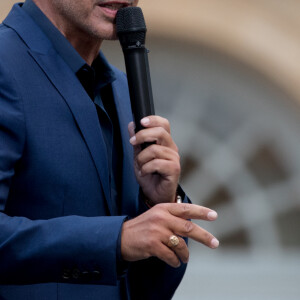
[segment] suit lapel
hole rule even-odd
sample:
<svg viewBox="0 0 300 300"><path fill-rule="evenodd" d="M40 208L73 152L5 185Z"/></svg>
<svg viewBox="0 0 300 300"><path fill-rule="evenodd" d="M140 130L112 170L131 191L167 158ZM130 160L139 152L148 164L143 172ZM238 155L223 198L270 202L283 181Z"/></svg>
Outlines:
<svg viewBox="0 0 300 300"><path fill-rule="evenodd" d="M110 198L109 184L108 161L106 148L101 129L96 109L94 104L89 97L74 74L59 56L49 54L45 56L32 51L30 53L43 70L53 84L57 89L64 99L72 112L92 157L99 175L110 212L113 213Z"/></svg>

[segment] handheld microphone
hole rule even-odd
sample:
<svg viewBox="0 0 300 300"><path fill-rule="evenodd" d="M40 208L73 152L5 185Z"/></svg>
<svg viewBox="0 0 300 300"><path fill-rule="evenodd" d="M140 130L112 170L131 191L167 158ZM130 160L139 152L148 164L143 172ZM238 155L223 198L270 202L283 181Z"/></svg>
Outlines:
<svg viewBox="0 0 300 300"><path fill-rule="evenodd" d="M137 7L126 7L117 11L116 22L117 33L124 55L127 76L132 110L136 128L136 132L144 128L140 123L141 119L147 116L155 114L154 109L153 98L150 75L148 57L148 51L145 47L146 30L147 30L143 14L141 8Z"/></svg>

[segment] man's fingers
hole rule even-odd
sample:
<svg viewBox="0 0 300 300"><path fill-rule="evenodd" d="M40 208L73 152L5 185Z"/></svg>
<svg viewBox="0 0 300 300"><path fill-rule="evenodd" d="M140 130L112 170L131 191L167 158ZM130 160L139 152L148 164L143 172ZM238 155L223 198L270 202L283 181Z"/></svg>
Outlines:
<svg viewBox="0 0 300 300"><path fill-rule="evenodd" d="M163 127L156 127L152 128L149 128L141 130L135 134L135 135L130 138L130 142L133 146L145 143L146 142L155 142L156 144L172 148L173 150L178 151L178 149L171 136Z"/></svg>
<svg viewBox="0 0 300 300"><path fill-rule="evenodd" d="M184 239L179 236L176 236L179 242L176 246L175 246L170 243L170 239L171 237L170 235L168 242L167 240L167 245L170 249L174 251L177 256L183 263L187 263L189 259L189 251L187 246L184 240ZM171 236L174 237L174 235Z"/></svg>
<svg viewBox="0 0 300 300"><path fill-rule="evenodd" d="M144 176L155 173L159 174L163 176L179 176L180 174L180 164L177 162L166 160L155 159L143 165L140 169L140 176Z"/></svg>
<svg viewBox="0 0 300 300"><path fill-rule="evenodd" d="M134 122L130 122L128 125L128 130L130 138L134 136L135 134L135 126Z"/></svg>
<svg viewBox="0 0 300 300"><path fill-rule="evenodd" d="M134 137L135 135L135 126L134 122L130 122L128 125L128 130L130 138ZM134 153L134 157L137 157L140 152L141 152L141 148L140 145L136 145L138 146L133 147Z"/></svg>
<svg viewBox="0 0 300 300"><path fill-rule="evenodd" d="M160 259L165 262L169 265L175 268L178 268L180 265L181 264L179 259L175 253L174 251L167 246L162 243L161 246L161 247L157 255L156 256Z"/></svg>
<svg viewBox="0 0 300 300"><path fill-rule="evenodd" d="M190 238L207 246L211 248L216 248L220 245L219 244L218 240L210 233L196 224L188 220L185 220L178 218L172 225L170 229L177 235Z"/></svg>
<svg viewBox="0 0 300 300"><path fill-rule="evenodd" d="M189 251L187 246L184 240L180 237L178 237L179 242L177 246L170 247L169 242L169 236L166 240L161 243L159 249L155 250L154 252L156 257L157 257L173 267L176 268L180 266L181 262L186 263L188 262L189 258Z"/></svg>
<svg viewBox="0 0 300 300"><path fill-rule="evenodd" d="M160 204L165 206L167 206L166 207L170 214L171 214L180 218L185 219L199 219L203 220L212 221L216 220L218 216L216 212L208 208L201 206L193 204L185 203L181 203L183 204L178 204L174 205L170 204Z"/></svg>
<svg viewBox="0 0 300 300"><path fill-rule="evenodd" d="M162 117L154 115L146 117L141 120L141 125L142 125L147 128L154 127L160 127L164 128L170 135L170 124L168 120Z"/></svg>
<svg viewBox="0 0 300 300"><path fill-rule="evenodd" d="M218 240L210 233L193 222L189 221L189 219L199 219L209 221L215 220L217 217L217 213L211 209L197 205L189 204L165 203L167 204L159 204L154 207L153 210L157 210L153 217L155 217L154 222L164 222L168 229L176 235L190 238L207 246L211 248L217 248L219 244ZM165 211L169 217L165 215L162 211Z"/></svg>
<svg viewBox="0 0 300 300"><path fill-rule="evenodd" d="M189 209L183 204L173 204L168 203L164 204L158 204L143 214L131 220L126 221L123 225L122 229L121 246L121 251L123 259L130 261L135 261L153 256L157 257L173 267L180 267L180 261L184 263L188 262L189 256L189 251L183 237L188 237L211 248L217 248L219 244L218 240L208 232L187 219L192 217L198 219L209 220L208 215L215 212L209 209L195 205L189 204ZM173 236L173 239L169 239Z"/></svg>
<svg viewBox="0 0 300 300"><path fill-rule="evenodd" d="M196 224L188 220L191 219L198 219L210 221L216 220L217 216L216 212L208 208L192 204L187 204L184 203L180 204L165 204L170 214L177 217L169 225L169 229L177 235L190 238L207 246L213 249L219 247L219 241L210 233Z"/></svg>
<svg viewBox="0 0 300 300"><path fill-rule="evenodd" d="M139 166L140 167L141 167L145 164L155 159L160 159L172 161L178 161L179 164L180 159L179 154L175 151L167 147L160 146L156 145L151 145L143 151L141 152L137 158L137 162Z"/></svg>

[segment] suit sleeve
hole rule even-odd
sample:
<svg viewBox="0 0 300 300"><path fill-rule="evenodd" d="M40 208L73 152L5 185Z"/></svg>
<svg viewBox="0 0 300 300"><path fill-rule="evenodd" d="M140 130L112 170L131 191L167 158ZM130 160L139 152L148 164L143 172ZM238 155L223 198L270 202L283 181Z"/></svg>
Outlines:
<svg viewBox="0 0 300 300"><path fill-rule="evenodd" d="M3 71L3 63L0 63L0 284L29 284L47 282L64 282L89 283L113 285L117 285L117 268L116 264L117 250L117 241L125 217L86 217L74 216L60 217L47 220L33 220L23 217L16 217L7 215L5 209L9 196L10 187L14 174L15 166L22 157L26 140L26 125L24 120L22 99L18 92L18 84L9 68Z"/></svg>

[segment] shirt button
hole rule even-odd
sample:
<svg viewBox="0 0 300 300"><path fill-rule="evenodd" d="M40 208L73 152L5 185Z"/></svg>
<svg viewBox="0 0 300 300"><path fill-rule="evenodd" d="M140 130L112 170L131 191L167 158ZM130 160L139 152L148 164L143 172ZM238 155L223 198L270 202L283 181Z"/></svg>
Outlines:
<svg viewBox="0 0 300 300"><path fill-rule="evenodd" d="M85 65L83 67L82 65L81 71L85 72L89 72L89 68Z"/></svg>

